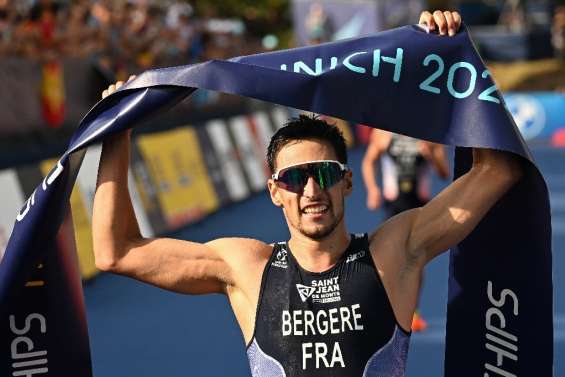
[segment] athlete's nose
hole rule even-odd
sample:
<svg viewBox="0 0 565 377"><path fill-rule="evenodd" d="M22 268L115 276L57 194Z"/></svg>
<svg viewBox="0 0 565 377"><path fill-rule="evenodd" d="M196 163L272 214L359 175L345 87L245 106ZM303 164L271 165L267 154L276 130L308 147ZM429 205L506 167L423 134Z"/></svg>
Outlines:
<svg viewBox="0 0 565 377"><path fill-rule="evenodd" d="M303 196L305 196L311 198L319 196L321 194L322 190L319 185L315 180L314 178L310 176L307 181L304 187L303 192Z"/></svg>

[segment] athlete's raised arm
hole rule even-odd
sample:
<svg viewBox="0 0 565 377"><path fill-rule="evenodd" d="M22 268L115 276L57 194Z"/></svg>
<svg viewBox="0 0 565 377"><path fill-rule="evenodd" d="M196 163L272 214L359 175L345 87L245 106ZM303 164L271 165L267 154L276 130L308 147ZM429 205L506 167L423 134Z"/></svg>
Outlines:
<svg viewBox="0 0 565 377"><path fill-rule="evenodd" d="M466 173L453 182L438 195L422 207L409 210L391 218L371 235L371 251L382 274L382 278L399 323L408 327L415 309L423 270L428 261L465 239L500 198L519 180L523 173L523 168L518 157L506 152L483 149L473 149L474 158L472 168Z"/></svg>
<svg viewBox="0 0 565 377"><path fill-rule="evenodd" d="M470 170L451 184L432 200L423 207L412 211L406 215L411 224L406 246L407 254L424 263L461 241L471 232L485 215L504 194L520 179L523 173L523 168L518 157L510 153L486 149L473 149L473 164Z"/></svg>
<svg viewBox="0 0 565 377"><path fill-rule="evenodd" d="M451 184L432 200L423 207L409 211L399 216L397 220L405 225L401 228L407 229L405 247L407 260L422 266L434 257L460 242L474 229L479 222L492 207L521 177L524 172L518 157L510 153L486 149L474 148L473 153L473 164L470 170ZM461 18L457 12L441 11L423 12L420 18L420 24L425 24L432 30L437 29L441 35L454 35L461 24Z"/></svg>
<svg viewBox="0 0 565 377"><path fill-rule="evenodd" d="M99 269L129 276L166 289L189 294L224 293L229 286L252 287L256 285L251 280L259 280L262 271L261 258L268 254L270 246L259 241L248 239L219 239L204 244L166 238L157 238L149 239L142 237L134 212L127 187L130 139L128 131L109 138L104 143L99 169L97 188L94 199L93 220L93 240L96 264ZM251 279L248 285L247 279ZM115 89L111 88L110 93Z"/></svg>

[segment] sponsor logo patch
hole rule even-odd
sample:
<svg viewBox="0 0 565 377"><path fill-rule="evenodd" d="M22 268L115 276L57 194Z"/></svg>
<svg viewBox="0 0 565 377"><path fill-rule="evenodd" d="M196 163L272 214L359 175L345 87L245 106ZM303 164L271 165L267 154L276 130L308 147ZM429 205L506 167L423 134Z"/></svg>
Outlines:
<svg viewBox="0 0 565 377"><path fill-rule="evenodd" d="M346 260L346 263L349 263L361 258L365 256L367 251L363 250L353 254L349 255Z"/></svg>
<svg viewBox="0 0 565 377"><path fill-rule="evenodd" d="M311 299L313 303L328 303L341 301L340 287L338 281L339 277L330 278L311 281L310 285L296 284L297 290L302 301L305 302L309 299Z"/></svg>
<svg viewBox="0 0 565 377"><path fill-rule="evenodd" d="M296 284L297 289L301 299L303 303L304 302L315 292L316 288L314 287L307 286L300 284Z"/></svg>
<svg viewBox="0 0 565 377"><path fill-rule="evenodd" d="M286 269L288 267L287 260L288 254L286 250L281 248L277 253L276 252L275 258L271 265L275 267L284 268Z"/></svg>

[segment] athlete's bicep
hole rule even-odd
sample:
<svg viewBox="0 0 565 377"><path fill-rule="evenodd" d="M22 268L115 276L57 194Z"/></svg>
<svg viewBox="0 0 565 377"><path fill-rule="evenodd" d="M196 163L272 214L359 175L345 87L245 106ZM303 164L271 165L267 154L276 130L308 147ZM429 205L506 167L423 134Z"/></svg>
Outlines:
<svg viewBox="0 0 565 377"><path fill-rule="evenodd" d="M194 294L221 293L225 291L225 285L234 283L230 266L222 256L222 250L211 245L168 238L154 238L152 239L139 239L125 246L127 250L121 258L114 265L110 270L162 288L182 293Z"/></svg>
<svg viewBox="0 0 565 377"><path fill-rule="evenodd" d="M410 232L416 216L417 209L410 209L390 218L375 231L369 235L370 248L379 269L383 269L389 276L396 276L401 270L405 269L405 265L409 262L407 253L408 243Z"/></svg>
<svg viewBox="0 0 565 377"><path fill-rule="evenodd" d="M411 209L403 212L389 219L370 236L370 248L372 256L398 322L405 328L409 328L412 316L417 300L422 270L420 265L413 259L408 251L408 243L411 227L418 210Z"/></svg>

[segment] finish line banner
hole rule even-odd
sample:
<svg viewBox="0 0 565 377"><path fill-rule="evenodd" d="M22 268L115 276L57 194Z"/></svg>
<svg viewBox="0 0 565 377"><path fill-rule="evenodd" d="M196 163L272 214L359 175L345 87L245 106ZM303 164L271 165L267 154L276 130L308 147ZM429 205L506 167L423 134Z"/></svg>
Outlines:
<svg viewBox="0 0 565 377"><path fill-rule="evenodd" d="M550 211L547 188L497 89L464 28L453 38L427 33L416 26L407 26L367 37L308 47L146 72L117 92L101 101L85 116L65 153L30 197L18 215L0 269L0 376L91 376L90 360L82 291L74 254L57 236L60 226L69 226L69 197L87 147L110 135L133 127L159 111L163 111L200 88L245 96L331 116L434 142L456 146L455 177L460 176L470 169L472 161L471 147L491 148L515 153L525 159L526 176L501 199L466 240L451 250L445 367L445 376L551 376L553 369L553 327Z"/></svg>

